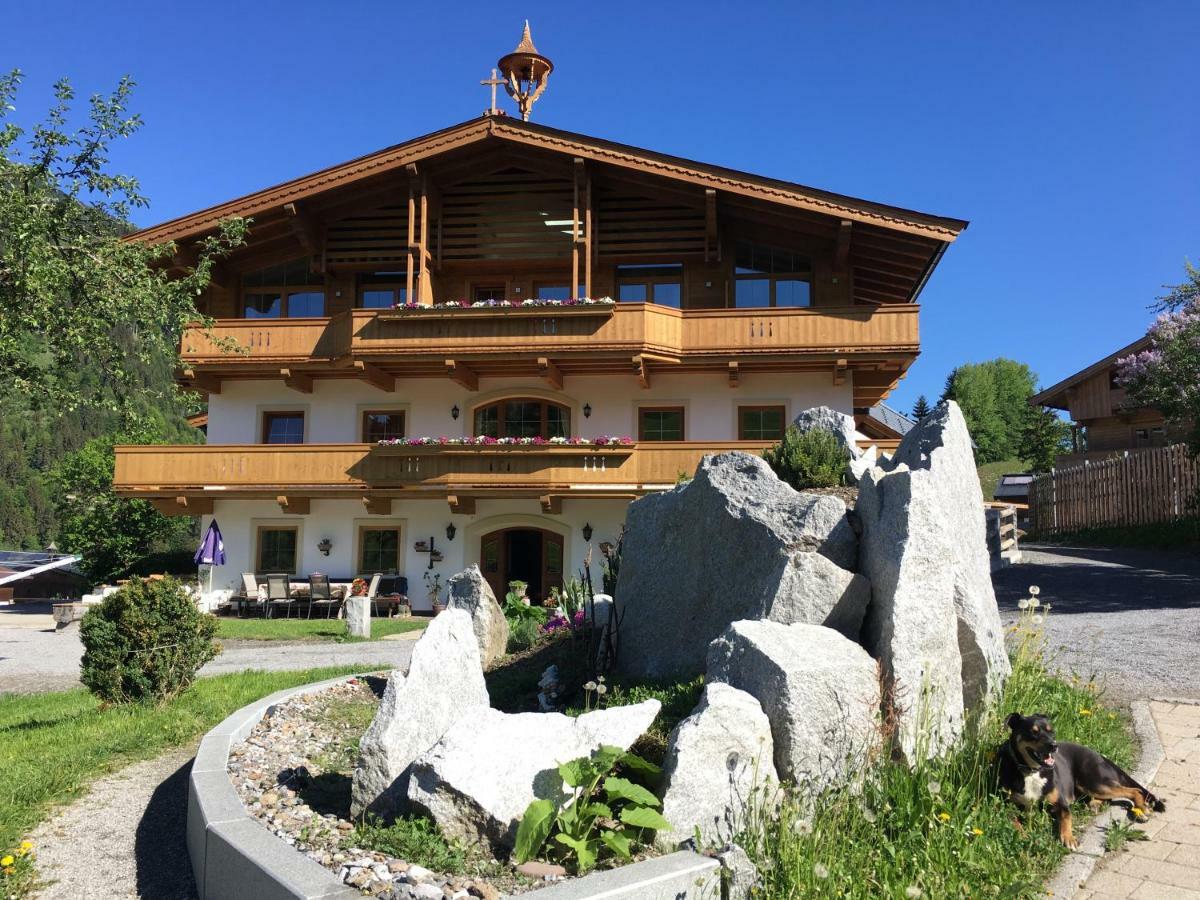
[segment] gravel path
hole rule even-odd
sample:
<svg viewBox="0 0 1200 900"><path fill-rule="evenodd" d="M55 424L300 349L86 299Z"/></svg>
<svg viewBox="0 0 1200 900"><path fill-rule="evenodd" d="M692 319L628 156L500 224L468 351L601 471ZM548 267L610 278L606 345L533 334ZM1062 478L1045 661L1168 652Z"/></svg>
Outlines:
<svg viewBox="0 0 1200 900"><path fill-rule="evenodd" d="M157 900L190 900L196 896L185 843L187 779L195 749L194 745L136 764L95 782L89 794L66 808L36 830L31 838L35 845L39 876L49 883L38 895L45 900L106 900L110 898L153 898Z"/></svg>
<svg viewBox="0 0 1200 900"><path fill-rule="evenodd" d="M1200 558L1190 555L1112 548L1074 548L1034 546L1023 548L1025 563L999 571L993 579L1005 624L1015 620L1018 601L1034 583L1041 588L1040 599L1054 607L1047 621L1047 638L1059 670L1084 676L1095 674L1104 683L1110 696L1121 701L1152 697L1200 698Z"/></svg>

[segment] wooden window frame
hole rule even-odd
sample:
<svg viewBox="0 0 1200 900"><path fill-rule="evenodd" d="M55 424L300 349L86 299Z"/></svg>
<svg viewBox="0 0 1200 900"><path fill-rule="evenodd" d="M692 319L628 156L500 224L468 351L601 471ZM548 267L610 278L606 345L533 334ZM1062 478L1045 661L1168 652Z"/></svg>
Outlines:
<svg viewBox="0 0 1200 900"><path fill-rule="evenodd" d="M767 308L802 309L815 307L815 265L809 252L790 250L767 243L742 238L735 244L731 262L731 271L733 282L733 288L731 300L733 308L753 309L758 308ZM810 265L808 272L757 272L739 273L737 263L737 243L743 243L752 247L762 247L773 251L778 250L809 259ZM768 283L768 307L737 307L737 283L741 281L759 281L765 279ZM789 306L779 307L777 301L777 281L803 281L809 285L809 302L807 306Z"/></svg>
<svg viewBox="0 0 1200 900"><path fill-rule="evenodd" d="M787 429L788 424L786 406L782 404L763 403L765 404L746 404L737 406L737 430L738 440L780 440ZM747 438L744 433L742 414L747 411L755 411L762 412L776 410L780 413L781 423L780 433L777 437L765 438Z"/></svg>
<svg viewBox="0 0 1200 900"><path fill-rule="evenodd" d="M357 543L354 563L359 575L368 577L378 571L382 574L402 575L402 564L405 557L404 546L404 524L399 522L386 522L384 523L359 523L357 530ZM376 532L393 531L397 532L397 544L395 566L394 570L390 572L386 569L370 569L364 565L365 539L366 534L372 531Z"/></svg>
<svg viewBox="0 0 1200 900"><path fill-rule="evenodd" d="M302 421L301 444L306 443L308 435L307 420L307 410L300 410L275 409L261 411L260 418L260 428L259 443L264 445L283 446L288 444L270 444L267 439L269 420L276 417L289 417L300 416Z"/></svg>
<svg viewBox="0 0 1200 900"><path fill-rule="evenodd" d="M280 314L279 319L292 318L328 318L326 308L321 316L290 316L288 311L291 294L307 293L321 293L323 300L323 307L327 307L328 298L325 286L310 285L312 286L279 286L243 287L241 294L241 304L242 318L249 318L246 314L247 305L246 298L247 294L279 293L281 301ZM270 320L277 317L258 317L262 320Z"/></svg>
<svg viewBox="0 0 1200 900"><path fill-rule="evenodd" d="M679 405L642 405L637 407L637 441L652 443L669 442L664 439L652 439L644 436L643 419L643 414L647 412L678 412L681 419L680 436L679 440L686 440L687 430L687 414L686 407Z"/></svg>
<svg viewBox="0 0 1200 900"><path fill-rule="evenodd" d="M655 286L659 284L679 285L679 309L684 308L686 299L685 282L686 267L681 263L647 264L646 275L621 274L621 269L629 266L644 265L640 263L615 264L614 271L615 296L618 302L634 302L657 303L654 299ZM643 301L620 301L620 287L626 284L645 284L647 288L647 298ZM650 274L650 270L656 266L664 268L678 266L680 270L676 273Z"/></svg>
<svg viewBox="0 0 1200 900"><path fill-rule="evenodd" d="M466 299L470 302L477 302L475 295L477 290L483 288L493 288L499 286L503 286L503 295L500 300L508 299L512 293L512 283L509 279L501 278L488 278L484 277L472 279L467 282Z"/></svg>
<svg viewBox="0 0 1200 900"><path fill-rule="evenodd" d="M368 418L373 415L389 415L401 417L401 437L405 437L407 430L407 410L403 409L385 408L365 408L360 410L360 438L362 443L377 443L368 437Z"/></svg>
<svg viewBox="0 0 1200 900"><path fill-rule="evenodd" d="M476 417L480 411L493 406L500 407L497 419L498 431L497 438L508 437L505 433L505 421L504 408L507 403L512 402L537 403L541 405L541 418L539 432L543 438L548 439L548 407L553 406L558 407L566 413L567 427L566 437L571 437L573 410L567 405L557 401L535 396L510 396L479 404L471 410L470 428L473 436L479 436L476 432Z"/></svg>
<svg viewBox="0 0 1200 900"><path fill-rule="evenodd" d="M543 289L557 287L566 287L568 290L568 299L578 299L584 297L586 289L585 284L579 284L575 289L577 293L570 293L570 277L560 279L549 279L537 280L533 282L531 299L540 299L540 291Z"/></svg>
<svg viewBox="0 0 1200 900"><path fill-rule="evenodd" d="M386 290L391 291L393 307L400 304L407 303L407 298L405 294L407 286L403 276L398 280L394 280L375 282L366 282L362 281L362 275L371 273L359 273L355 280L355 294L354 299L355 309L384 309L380 307L364 307L363 302L363 295L365 290L381 291ZM414 293L417 291L414 284Z"/></svg>
<svg viewBox="0 0 1200 900"><path fill-rule="evenodd" d="M272 522L255 523L254 539L255 543L255 550L254 561L256 574L261 575L280 573L291 575L299 574L302 549L302 530L299 524ZM292 531L295 535L294 559L291 568L275 567L264 568L262 564L263 560L263 534L268 531Z"/></svg>

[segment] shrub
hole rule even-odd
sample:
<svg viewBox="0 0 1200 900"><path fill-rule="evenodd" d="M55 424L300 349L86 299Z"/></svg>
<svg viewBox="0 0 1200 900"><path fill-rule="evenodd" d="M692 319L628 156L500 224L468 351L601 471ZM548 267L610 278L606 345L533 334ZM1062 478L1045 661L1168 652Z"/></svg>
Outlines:
<svg viewBox="0 0 1200 900"><path fill-rule="evenodd" d="M847 452L832 432L824 429L801 430L795 426L790 425L781 441L763 452L763 458L780 478L797 490L832 487L844 484L847 465Z"/></svg>
<svg viewBox="0 0 1200 900"><path fill-rule="evenodd" d="M92 693L107 702L120 703L147 699L164 700L176 696L190 685L200 667L215 657L220 648L213 639L218 626L215 618L198 610L194 602L179 582L168 577L160 580L131 580L129 584L86 613L81 623L81 637L84 647L80 679Z"/></svg>

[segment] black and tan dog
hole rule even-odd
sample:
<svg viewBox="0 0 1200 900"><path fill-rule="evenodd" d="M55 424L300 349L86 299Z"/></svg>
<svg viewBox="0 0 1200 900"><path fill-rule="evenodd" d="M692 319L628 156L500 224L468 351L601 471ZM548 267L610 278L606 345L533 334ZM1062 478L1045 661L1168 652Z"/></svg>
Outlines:
<svg viewBox="0 0 1200 900"><path fill-rule="evenodd" d="M1005 720L1012 734L998 753L999 783L1015 803L1025 809L1030 809L1043 802L1049 804L1056 819L1059 840L1067 847L1074 848L1076 843L1072 830L1071 806L1076 800L1105 801L1126 801L1139 810L1164 811L1166 805L1110 760L1093 750L1077 744L1057 741L1052 723L1044 713L1026 716L1014 712Z"/></svg>

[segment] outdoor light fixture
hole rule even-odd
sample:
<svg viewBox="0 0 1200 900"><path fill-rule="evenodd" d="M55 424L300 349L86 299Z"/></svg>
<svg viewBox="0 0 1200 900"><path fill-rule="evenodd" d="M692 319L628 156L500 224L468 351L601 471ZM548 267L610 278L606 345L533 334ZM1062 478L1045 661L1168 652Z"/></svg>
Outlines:
<svg viewBox="0 0 1200 900"><path fill-rule="evenodd" d="M450 413L451 413L452 419L457 420L460 414L460 409L457 404L452 406Z"/></svg>
<svg viewBox="0 0 1200 900"><path fill-rule="evenodd" d="M586 523L582 530L582 534L586 542L590 542L593 535L593 529L590 523Z"/></svg>
<svg viewBox="0 0 1200 900"><path fill-rule="evenodd" d="M583 414L585 418L590 418L592 412L592 408L589 403L585 403L583 407Z"/></svg>
<svg viewBox="0 0 1200 900"><path fill-rule="evenodd" d="M324 538L317 544L317 548L324 556L329 556L333 544L329 538Z"/></svg>
<svg viewBox="0 0 1200 900"><path fill-rule="evenodd" d="M445 533L448 541L453 541L457 530L455 525L451 521L446 527Z"/></svg>

